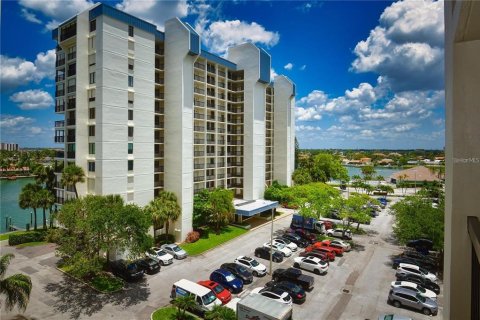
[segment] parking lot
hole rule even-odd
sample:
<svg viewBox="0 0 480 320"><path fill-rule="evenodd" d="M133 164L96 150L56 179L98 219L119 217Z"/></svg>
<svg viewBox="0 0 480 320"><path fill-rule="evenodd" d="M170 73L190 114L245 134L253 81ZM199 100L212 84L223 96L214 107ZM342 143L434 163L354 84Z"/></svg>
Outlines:
<svg viewBox="0 0 480 320"><path fill-rule="evenodd" d="M162 268L159 274L146 276L144 281L127 285L126 289L120 293L109 295L98 294L89 288L65 276L53 267L56 260L51 247L32 253L8 247L2 247L2 252L13 252L16 256L9 269L9 273L20 272L28 273L32 278L34 289L26 313L41 319L86 319L106 319L110 318L123 319L149 319L150 313L159 307L169 304L169 295L172 284L178 280L184 278L195 281L208 279L211 272L219 267L222 263L231 262L240 255L252 256L255 248L270 240L270 223L256 229L230 242L196 257L190 257L181 261L175 260L173 264ZM390 256L401 252L401 248L395 245L391 239L392 217L383 209L379 216L374 219L370 226L366 226L367 235L354 236L356 248L331 262L327 275L316 275L307 271L302 272L315 277L315 288L307 294L307 301L301 305L294 305L294 319L377 319L380 313L393 313L411 317L415 319L432 319L416 311L396 308L387 304L387 297L390 287L390 282L395 280L395 273L390 264ZM253 289L263 285L270 280L270 275L260 278L254 278L254 282L246 286L240 296L246 295ZM290 225L291 216L287 215L274 222L274 233L279 234ZM298 256L300 250L280 263L274 263L274 269L292 267L294 257ZM438 297L440 308L436 319L442 319L443 290ZM268 260L257 259L268 267Z"/></svg>

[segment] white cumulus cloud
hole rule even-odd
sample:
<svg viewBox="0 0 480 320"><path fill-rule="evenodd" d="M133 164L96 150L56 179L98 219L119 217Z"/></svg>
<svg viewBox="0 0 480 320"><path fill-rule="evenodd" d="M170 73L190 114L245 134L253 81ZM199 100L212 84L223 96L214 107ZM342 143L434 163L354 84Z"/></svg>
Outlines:
<svg viewBox="0 0 480 320"><path fill-rule="evenodd" d="M37 18L35 14L28 11L27 9L23 8L21 10L21 16L26 19L26 20L31 22L34 23L38 24L42 24L42 21Z"/></svg>
<svg viewBox="0 0 480 320"><path fill-rule="evenodd" d="M287 63L284 67L284 69L288 70L292 70L293 66L293 64L291 63Z"/></svg>
<svg viewBox="0 0 480 320"><path fill-rule="evenodd" d="M33 90L28 90L16 93L9 97L11 101L17 103L20 109L24 110L43 109L48 108L53 105L54 100L51 95L47 92L37 89Z"/></svg>
<svg viewBox="0 0 480 320"><path fill-rule="evenodd" d="M278 43L280 36L278 32L268 31L261 25L255 22L248 22L237 20L226 20L224 21L216 21L212 23L205 28L201 36L206 46L212 51L219 54L224 54L229 47L241 44L246 42L250 42L256 44L263 45L267 47L273 47Z"/></svg>
<svg viewBox="0 0 480 320"><path fill-rule="evenodd" d="M50 19L46 24L47 29L53 29L57 27L59 23L70 18L75 15L87 9L95 3L93 1L85 0L73 0L69 1L55 0L20 0L19 3L22 7L29 10L28 15L24 14L22 16L29 21L34 18L40 21L32 11L40 12L41 14Z"/></svg>
<svg viewBox="0 0 480 320"><path fill-rule="evenodd" d="M56 60L55 50L50 50L44 53L42 52L38 53L34 62L29 61L18 57L12 58L4 55L0 55L0 80L2 88L2 91L14 88L21 85L25 85L32 81L39 83L43 78L53 78L55 70L55 58Z"/></svg>
<svg viewBox="0 0 480 320"><path fill-rule="evenodd" d="M354 50L356 58L352 63L352 70L358 72L374 72L381 75L388 84L395 92L413 90L438 90L443 88L444 66L444 40L443 1L423 0L425 1L401 1L394 3L385 9L380 18L380 24L371 31L367 39L358 43Z"/></svg>
<svg viewBox="0 0 480 320"><path fill-rule="evenodd" d="M122 2L116 5L116 8L155 24L161 30L163 30L165 21L175 17L183 18L189 14L189 5L186 0L174 1L140 0L123 0Z"/></svg>

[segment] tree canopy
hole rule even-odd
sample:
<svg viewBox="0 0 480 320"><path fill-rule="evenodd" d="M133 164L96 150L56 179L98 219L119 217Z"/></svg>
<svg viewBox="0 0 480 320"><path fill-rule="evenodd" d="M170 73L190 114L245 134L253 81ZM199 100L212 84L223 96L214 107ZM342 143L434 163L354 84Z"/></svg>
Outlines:
<svg viewBox="0 0 480 320"><path fill-rule="evenodd" d="M314 156L311 156L301 161L300 162L298 167L294 172L292 176L296 184L300 184L312 182L326 182L334 179L344 181L348 181L349 179L347 168L343 167L339 157L328 153L319 153Z"/></svg>
<svg viewBox="0 0 480 320"><path fill-rule="evenodd" d="M170 223L176 221L180 217L181 213L181 208L178 203L177 196L173 193L168 191L162 190L157 197L156 197L147 205L146 209L150 214L152 218L153 225L155 230L161 228L165 223L166 233L168 236L170 229Z"/></svg>
<svg viewBox="0 0 480 320"><path fill-rule="evenodd" d="M85 174L83 168L78 166L74 164L71 164L66 166L63 170L62 176L60 182L62 186L67 187L73 187L76 197L77 199L78 197L78 193L76 185L77 183L81 183L85 182Z"/></svg>
<svg viewBox="0 0 480 320"><path fill-rule="evenodd" d="M14 258L14 254L6 254L1 256L0 257L0 294L5 296L5 306L8 311L10 311L16 306L21 310L25 310L28 304L32 287L32 283L30 277L26 275L22 274L15 274L5 278L6 271L10 263L10 260Z"/></svg>

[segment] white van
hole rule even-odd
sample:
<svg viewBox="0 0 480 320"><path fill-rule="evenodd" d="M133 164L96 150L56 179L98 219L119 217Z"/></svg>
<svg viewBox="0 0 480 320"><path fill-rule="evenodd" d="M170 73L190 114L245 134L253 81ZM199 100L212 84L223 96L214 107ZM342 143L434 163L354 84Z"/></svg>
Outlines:
<svg viewBox="0 0 480 320"><path fill-rule="evenodd" d="M170 297L173 299L180 296L184 296L193 295L196 302L196 309L202 314L206 311L210 310L216 305L220 305L222 304L220 300L216 298L215 294L209 289L194 282L184 279L182 279L173 284Z"/></svg>

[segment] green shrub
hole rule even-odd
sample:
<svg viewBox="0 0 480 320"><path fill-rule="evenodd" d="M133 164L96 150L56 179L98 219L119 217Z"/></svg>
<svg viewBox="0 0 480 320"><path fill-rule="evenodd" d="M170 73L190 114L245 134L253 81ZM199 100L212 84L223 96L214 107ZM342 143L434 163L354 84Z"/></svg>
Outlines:
<svg viewBox="0 0 480 320"><path fill-rule="evenodd" d="M156 237L155 242L158 245L168 244L173 243L175 242L175 238L174 235L168 234L161 234Z"/></svg>
<svg viewBox="0 0 480 320"><path fill-rule="evenodd" d="M67 230L55 228L53 229L49 229L46 234L45 239L47 242L59 244L59 243L66 231Z"/></svg>
<svg viewBox="0 0 480 320"><path fill-rule="evenodd" d="M46 232L42 231L31 231L33 232L29 232L20 234L14 234L10 235L9 240L9 245L12 246L25 243L32 242L39 242L44 241L46 236Z"/></svg>

